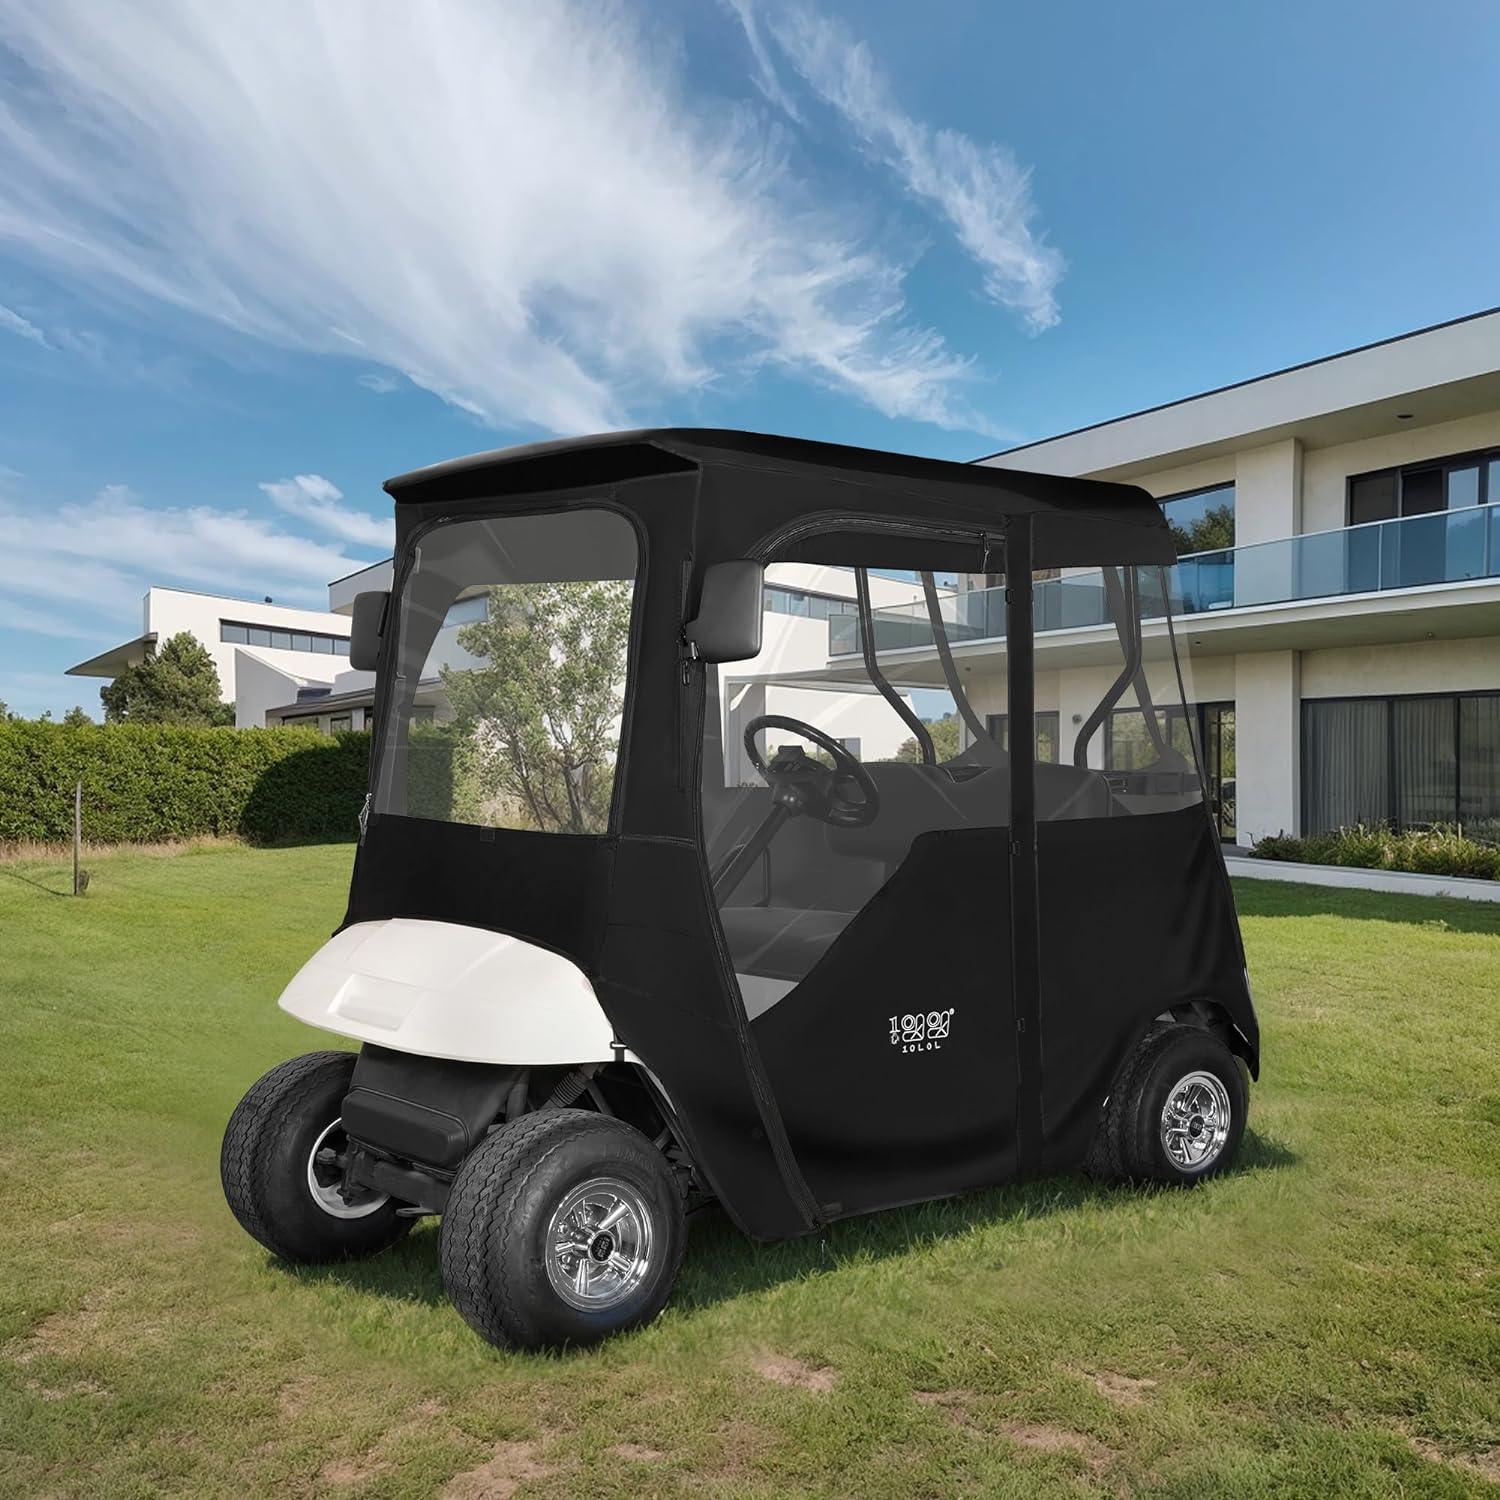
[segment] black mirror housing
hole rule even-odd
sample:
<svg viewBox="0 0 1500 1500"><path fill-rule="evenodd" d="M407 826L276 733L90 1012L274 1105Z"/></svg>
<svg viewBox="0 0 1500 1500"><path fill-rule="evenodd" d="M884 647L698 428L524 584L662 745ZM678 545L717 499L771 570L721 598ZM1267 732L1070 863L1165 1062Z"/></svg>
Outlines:
<svg viewBox="0 0 1500 1500"><path fill-rule="evenodd" d="M747 660L759 655L762 643L764 596L764 565L748 558L712 563L705 571L697 616L684 627L684 638L704 662L719 663Z"/></svg>
<svg viewBox="0 0 1500 1500"><path fill-rule="evenodd" d="M389 591L362 592L354 598L349 659L351 668L363 671L375 671L378 665L382 635L390 598Z"/></svg>

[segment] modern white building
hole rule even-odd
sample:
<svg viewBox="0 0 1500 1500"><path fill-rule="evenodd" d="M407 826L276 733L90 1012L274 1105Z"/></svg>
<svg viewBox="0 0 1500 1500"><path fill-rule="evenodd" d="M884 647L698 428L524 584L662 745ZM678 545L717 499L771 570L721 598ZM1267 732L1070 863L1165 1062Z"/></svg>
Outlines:
<svg viewBox="0 0 1500 1500"><path fill-rule="evenodd" d="M1150 491L1185 531L1213 510L1232 514L1233 545L1179 558L1170 580L1179 644L1185 651L1189 721L1176 727L1199 742L1223 837L1246 845L1261 836L1383 821L1405 827L1456 822L1489 834L1500 832L1500 310L1494 310L993 455L987 465L1130 482ZM1039 755L1071 760L1075 730L1101 696L1100 655L1110 628L1075 607L1098 593L1083 577L1038 583L1036 658ZM955 650L971 700L982 711L1003 711L1003 606L970 577L951 611L961 627ZM905 687L941 681L908 607L877 611L875 638L884 672ZM1128 770L1144 747L1137 712L1120 711L1089 744L1091 765ZM825 677L854 677L853 642L831 631Z"/></svg>
<svg viewBox="0 0 1500 1500"><path fill-rule="evenodd" d="M205 647L216 664L223 700L235 703L237 725L264 725L268 707L304 696L310 701L330 692L335 681L348 678L349 619L343 614L277 605L268 599L261 601L154 586L143 597L141 634L68 669L68 675L112 679L176 634L188 632Z"/></svg>

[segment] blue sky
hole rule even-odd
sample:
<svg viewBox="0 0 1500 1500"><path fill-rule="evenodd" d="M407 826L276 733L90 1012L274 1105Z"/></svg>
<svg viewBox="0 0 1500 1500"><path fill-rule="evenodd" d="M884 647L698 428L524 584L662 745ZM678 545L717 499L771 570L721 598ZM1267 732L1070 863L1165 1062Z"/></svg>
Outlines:
<svg viewBox="0 0 1500 1500"><path fill-rule="evenodd" d="M777 431L962 459L1500 303L1500 14L1485 3L1186 6L707 0L531 5L474 0L408 6L0 0L0 516L8 542L0 585L0 697L21 713L97 705L97 682L62 678L62 668L139 630L139 598L150 581L317 605L326 580L381 554L384 477L456 453L615 425L704 424Z"/></svg>

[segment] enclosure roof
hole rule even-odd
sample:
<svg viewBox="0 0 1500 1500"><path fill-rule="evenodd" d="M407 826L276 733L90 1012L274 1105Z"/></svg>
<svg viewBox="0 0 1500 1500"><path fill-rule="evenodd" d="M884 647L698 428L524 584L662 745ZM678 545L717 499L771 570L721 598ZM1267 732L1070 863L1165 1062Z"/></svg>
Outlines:
<svg viewBox="0 0 1500 1500"><path fill-rule="evenodd" d="M993 498L998 510L1048 508L1117 511L1119 519L1150 518L1161 525L1161 512L1145 491L1130 485L996 468L787 437L720 429L664 428L617 432L524 445L454 459L391 478L384 487L399 503L566 489L688 471L707 464L826 473L831 478L917 485L926 488L963 488L973 498Z"/></svg>

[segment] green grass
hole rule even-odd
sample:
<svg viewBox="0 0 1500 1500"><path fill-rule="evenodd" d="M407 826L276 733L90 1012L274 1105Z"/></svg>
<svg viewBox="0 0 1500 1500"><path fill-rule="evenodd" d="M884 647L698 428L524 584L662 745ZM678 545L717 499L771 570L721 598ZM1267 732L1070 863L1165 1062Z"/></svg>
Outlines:
<svg viewBox="0 0 1500 1500"><path fill-rule="evenodd" d="M22 1495L509 1495L1069 1495L1460 1495L1499 1491L1500 1375L1497 1281L1500 1193L1500 907L1253 883L1238 890L1266 1042L1242 1169L1194 1193L1130 1192L1060 1178L836 1226L829 1244L753 1245L712 1212L696 1225L679 1295L656 1325L593 1351L558 1357L502 1355L479 1342L443 1301L431 1227L388 1257L348 1268L296 1272L270 1259L228 1218L216 1176L220 1131L237 1098L262 1069L325 1042L275 1009L278 989L341 915L349 848L100 855L87 897L71 900L60 864L0 864L0 1491Z"/></svg>

